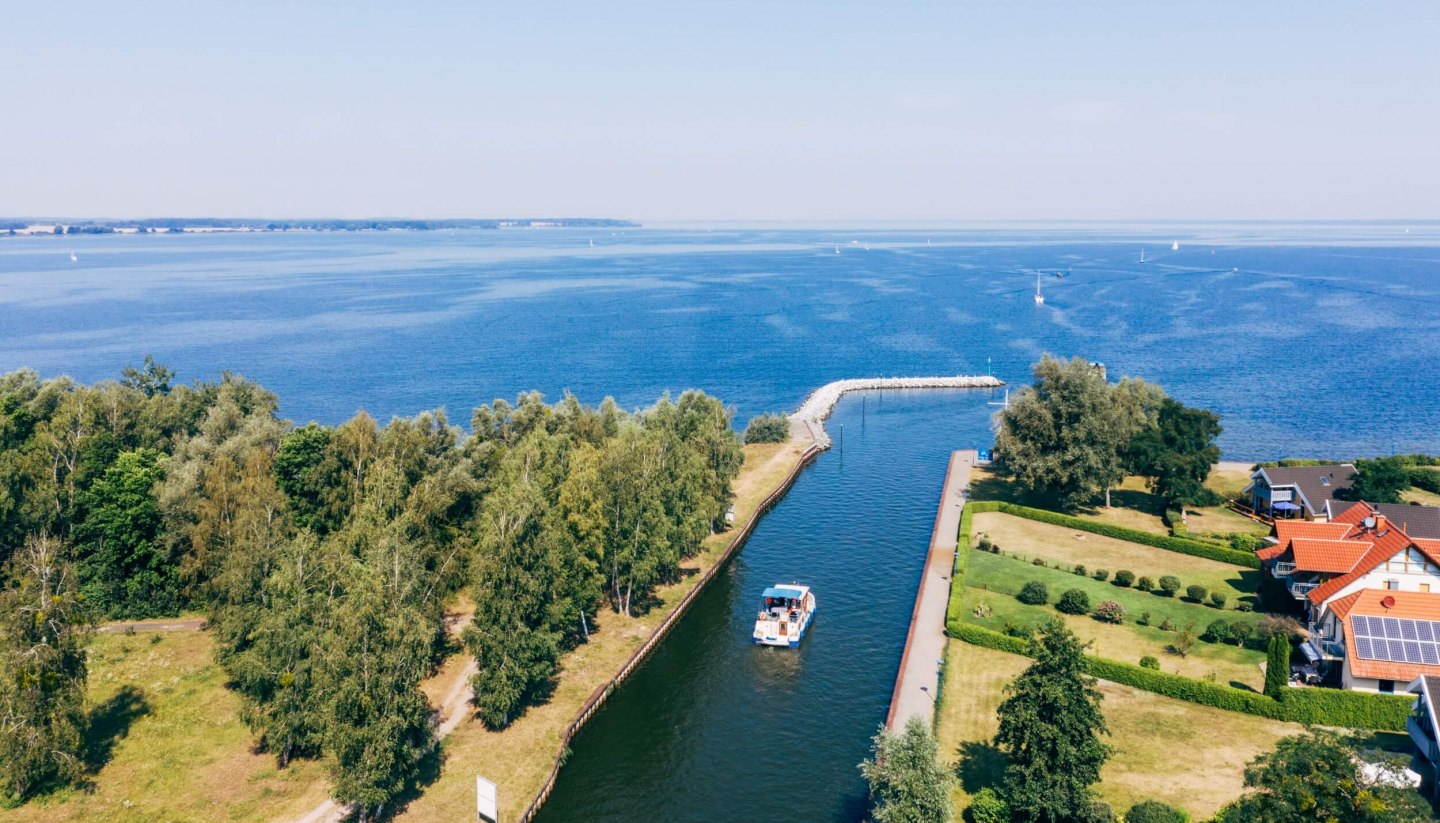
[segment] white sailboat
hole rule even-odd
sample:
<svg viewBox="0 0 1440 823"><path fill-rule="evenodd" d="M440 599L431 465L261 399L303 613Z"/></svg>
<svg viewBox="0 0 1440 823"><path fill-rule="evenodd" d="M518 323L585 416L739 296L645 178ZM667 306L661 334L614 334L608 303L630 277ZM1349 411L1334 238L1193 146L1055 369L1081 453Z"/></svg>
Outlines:
<svg viewBox="0 0 1440 823"><path fill-rule="evenodd" d="M834 254L838 255L839 254L841 253L838 245L837 244L834 248Z"/></svg>
<svg viewBox="0 0 1440 823"><path fill-rule="evenodd" d="M593 248L595 244L594 245L593 238L589 240L589 247Z"/></svg>
<svg viewBox="0 0 1440 823"><path fill-rule="evenodd" d="M1145 257L1144 249L1142 248L1140 252L1139 263L1143 264L1146 262Z"/></svg>
<svg viewBox="0 0 1440 823"><path fill-rule="evenodd" d="M1044 305L1044 297L1041 290L1041 276L1039 272L1036 273L1036 290L1034 296L1034 301L1036 305Z"/></svg>
<svg viewBox="0 0 1440 823"><path fill-rule="evenodd" d="M70 252L70 258L71 262L78 262L78 256L74 252Z"/></svg>
<svg viewBox="0 0 1440 823"><path fill-rule="evenodd" d="M1180 247L1177 240L1172 242L1171 251L1179 251Z"/></svg>

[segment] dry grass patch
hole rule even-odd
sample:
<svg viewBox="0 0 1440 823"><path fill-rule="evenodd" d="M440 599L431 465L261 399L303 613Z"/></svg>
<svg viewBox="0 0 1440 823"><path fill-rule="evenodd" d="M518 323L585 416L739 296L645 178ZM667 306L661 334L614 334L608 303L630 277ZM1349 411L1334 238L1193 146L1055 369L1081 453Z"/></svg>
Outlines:
<svg viewBox="0 0 1440 823"><path fill-rule="evenodd" d="M298 815L325 799L329 787L321 762L298 762L278 771L271 755L252 753L253 737L238 717L239 698L226 688L224 674L213 661L211 638L198 630L133 634L107 633L96 635L90 646L90 701L99 723L92 737L94 770L91 788L63 790L0 815L7 821L264 821L278 815Z"/></svg>
<svg viewBox="0 0 1440 823"><path fill-rule="evenodd" d="M1198 819L1205 819L1242 792L1244 763L1271 749L1278 738L1301 732L1300 726L1205 707L1102 681L1102 708L1112 734L1106 740L1116 750L1102 772L1097 794L1121 812L1140 800L1157 799L1186 809ZM1004 686L1029 665L1029 659L952 640L947 651L946 676L936 725L942 753L956 764L960 779L955 802L964 807L975 790L998 783L1003 773L1003 757L989 745L999 724L995 713L1003 697Z"/></svg>
<svg viewBox="0 0 1440 823"><path fill-rule="evenodd" d="M532 800L547 778L560 745L561 735L592 693L614 675L699 579L700 572L714 565L734 534L729 532L707 538L701 553L684 565L692 571L676 583L657 589L658 605L645 615L630 618L603 611L592 628L592 639L565 656L554 694L547 703L531 708L506 730L495 733L473 718L463 721L442 744L444 759L441 776L396 815L405 820L463 820L474 815L474 775L483 775L498 783L502 818L515 819ZM784 444L754 444L745 446L745 462L734 484L737 525L745 522L793 469L809 441L794 440Z"/></svg>

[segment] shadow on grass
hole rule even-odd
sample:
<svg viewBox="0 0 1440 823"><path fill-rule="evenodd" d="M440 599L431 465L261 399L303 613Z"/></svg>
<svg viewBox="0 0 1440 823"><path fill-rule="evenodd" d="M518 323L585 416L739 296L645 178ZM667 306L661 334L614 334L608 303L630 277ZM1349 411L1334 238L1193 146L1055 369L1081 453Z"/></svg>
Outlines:
<svg viewBox="0 0 1440 823"><path fill-rule="evenodd" d="M1232 680L1228 684L1233 688L1258 694L1262 693L1251 685L1240 681Z"/></svg>
<svg viewBox="0 0 1440 823"><path fill-rule="evenodd" d="M971 741L961 744L958 750L959 758L956 768L956 775L960 782L962 789L968 794L974 794L983 788L998 786L1002 780L1007 763L1005 755L997 748L991 744Z"/></svg>
<svg viewBox="0 0 1440 823"><path fill-rule="evenodd" d="M83 758L89 770L93 772L99 770L110 761L116 743L128 735L129 730L134 721L150 713L152 707L141 689L133 685L125 685L107 700L90 710L88 728L85 735Z"/></svg>

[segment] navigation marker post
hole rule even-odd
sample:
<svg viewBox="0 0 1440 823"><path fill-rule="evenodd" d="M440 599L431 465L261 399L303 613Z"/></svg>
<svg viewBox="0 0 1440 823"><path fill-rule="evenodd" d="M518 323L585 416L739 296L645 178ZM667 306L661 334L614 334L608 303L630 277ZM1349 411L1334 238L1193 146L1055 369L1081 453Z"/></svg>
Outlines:
<svg viewBox="0 0 1440 823"><path fill-rule="evenodd" d="M498 792L496 784L484 778L477 775L476 780L477 802L477 819L486 823L498 823Z"/></svg>

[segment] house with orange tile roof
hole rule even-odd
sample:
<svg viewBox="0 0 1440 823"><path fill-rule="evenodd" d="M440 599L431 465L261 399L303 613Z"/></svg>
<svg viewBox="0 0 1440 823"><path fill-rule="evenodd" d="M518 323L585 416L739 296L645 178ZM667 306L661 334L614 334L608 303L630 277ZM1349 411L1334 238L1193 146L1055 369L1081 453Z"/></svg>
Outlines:
<svg viewBox="0 0 1440 823"><path fill-rule="evenodd" d="M1402 526L1367 504L1357 502L1328 522L1286 521L1276 522L1275 545L1256 552L1265 568L1305 605L1310 635L1300 652L1331 681L1347 689L1390 692L1424 675L1440 676L1440 541L1411 538Z"/></svg>

